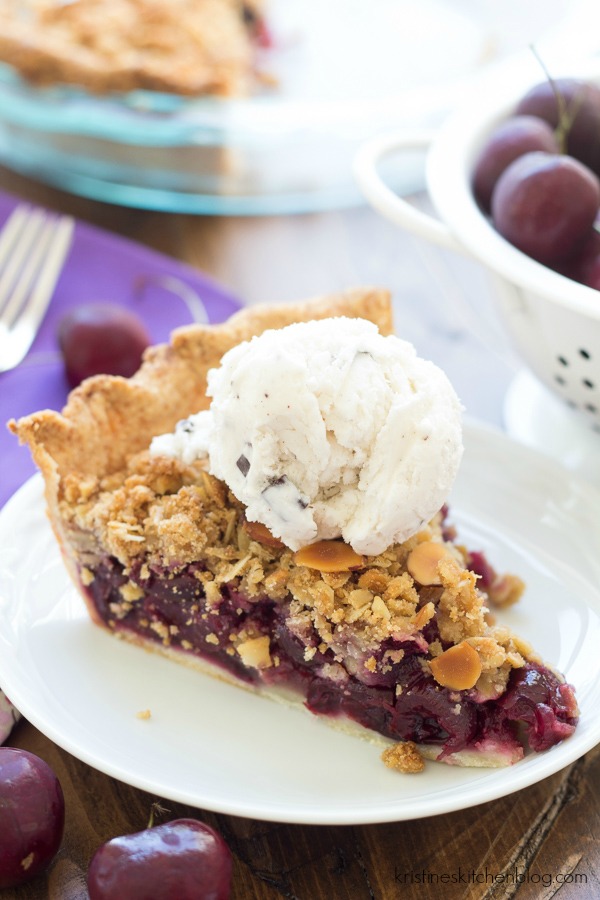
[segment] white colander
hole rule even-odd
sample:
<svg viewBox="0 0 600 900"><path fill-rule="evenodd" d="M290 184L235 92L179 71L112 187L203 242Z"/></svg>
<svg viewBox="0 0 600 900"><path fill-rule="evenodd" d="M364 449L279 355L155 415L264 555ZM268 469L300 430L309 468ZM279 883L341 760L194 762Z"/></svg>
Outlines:
<svg viewBox="0 0 600 900"><path fill-rule="evenodd" d="M471 182L474 160L486 137L496 124L510 114L528 87L544 79L537 66L533 63L530 80L516 79L510 87L494 85L472 95L468 104L452 115L437 132L409 135L405 132L381 137L362 147L355 162L355 174L363 192L372 205L386 217L416 235L474 258L487 267L492 279L497 310L515 349L529 369L568 406L577 410L593 430L600 432L600 293L556 273L524 255L500 236L479 209L472 193ZM428 148L426 163L426 186L439 219L419 210L388 188L379 173L378 165L386 156L410 148ZM600 81L596 62L596 74L585 70L575 76Z"/></svg>

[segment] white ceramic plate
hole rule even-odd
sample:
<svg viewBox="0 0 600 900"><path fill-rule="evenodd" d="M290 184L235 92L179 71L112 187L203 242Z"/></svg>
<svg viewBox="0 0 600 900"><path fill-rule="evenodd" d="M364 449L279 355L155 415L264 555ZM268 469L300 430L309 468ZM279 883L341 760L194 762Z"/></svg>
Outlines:
<svg viewBox="0 0 600 900"><path fill-rule="evenodd" d="M501 618L534 644L547 660L564 672L577 689L582 718L574 736L545 754L533 754L507 770L460 770L431 762L419 776L404 776L385 768L374 745L334 731L316 717L269 702L117 640L92 625L66 575L44 514L40 479L34 476L8 503L0 515L0 685L30 721L56 743L99 770L159 796L206 809L262 819L302 823L354 824L416 818L472 806L517 791L561 769L600 742L600 515L600 494L548 459L487 428L471 425L466 428L466 455L452 499L452 517L471 548L485 550L493 564L523 575L529 587L519 606ZM151 709L151 718L142 721L135 713Z"/></svg>
<svg viewBox="0 0 600 900"><path fill-rule="evenodd" d="M600 489L600 423L592 422L591 418L584 418L580 412L571 409L528 370L522 369L512 380L504 402L504 419L506 430L510 436L552 457Z"/></svg>

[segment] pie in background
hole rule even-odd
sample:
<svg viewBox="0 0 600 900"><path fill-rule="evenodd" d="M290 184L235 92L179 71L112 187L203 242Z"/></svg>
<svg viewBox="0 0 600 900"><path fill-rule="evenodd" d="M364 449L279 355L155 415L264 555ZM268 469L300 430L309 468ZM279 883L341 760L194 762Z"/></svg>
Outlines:
<svg viewBox="0 0 600 900"><path fill-rule="evenodd" d="M74 0L67 2L52 0L4 0L0 6L0 59L14 67L24 79L36 85L69 84L99 94L145 90L195 96L245 96L261 81L257 66L257 49L266 39L262 0Z"/></svg>

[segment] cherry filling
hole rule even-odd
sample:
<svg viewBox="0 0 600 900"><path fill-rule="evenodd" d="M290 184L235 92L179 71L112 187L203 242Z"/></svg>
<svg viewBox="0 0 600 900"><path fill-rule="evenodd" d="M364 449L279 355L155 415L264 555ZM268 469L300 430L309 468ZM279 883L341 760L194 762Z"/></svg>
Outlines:
<svg viewBox="0 0 600 900"><path fill-rule="evenodd" d="M484 701L473 691L454 692L439 685L424 665L424 639L384 643L374 655L379 664L393 650L403 650L393 656L393 664L376 667L373 672L359 664L351 669L334 658L332 650L319 651L317 634L299 634L287 623L288 605L267 599L249 600L231 584L223 586L217 604L207 604L201 579L202 566L193 564L181 571L134 569L126 577L117 561L107 559L97 567L93 581L85 588L103 622L116 630L125 630L214 662L245 682L290 686L301 692L310 711L330 716L344 716L389 738L439 746L441 759L468 748L476 752L492 748L514 760L521 756L524 741L535 751L546 750L573 732L578 718L573 689L546 667L535 662L512 670L506 690L499 699ZM272 666L260 669L246 666L234 647L241 638L269 634ZM436 637L434 633L425 634L427 641ZM131 593L131 583L141 588Z"/></svg>
<svg viewBox="0 0 600 900"><path fill-rule="evenodd" d="M508 689L499 701L499 707L507 720L523 723L527 731L529 745L533 750L544 751L572 733L577 722L577 707L573 690L570 686L559 681L553 673L543 666L528 665L521 669L513 670Z"/></svg>

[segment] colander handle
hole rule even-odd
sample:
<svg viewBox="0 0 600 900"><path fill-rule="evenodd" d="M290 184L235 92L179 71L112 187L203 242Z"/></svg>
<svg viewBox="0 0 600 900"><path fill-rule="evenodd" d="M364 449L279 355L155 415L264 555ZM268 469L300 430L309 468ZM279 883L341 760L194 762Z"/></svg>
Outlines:
<svg viewBox="0 0 600 900"><path fill-rule="evenodd" d="M418 209L387 186L380 176L376 167L386 155L406 150L427 149L435 136L435 131L420 131L415 133L402 132L385 135L367 142L359 149L354 162L354 174L360 188L373 207L390 220L413 234L441 247L451 250L471 259L475 258L443 222ZM463 290L455 290L452 295L455 308L459 311L466 326L486 347L513 369L517 363L506 339L502 339L502 330L498 330L499 320L494 322L482 320L481 313L466 297ZM506 280L495 275L496 289L515 306L521 303L518 291ZM451 279L450 274L444 285L445 290Z"/></svg>
<svg viewBox="0 0 600 900"><path fill-rule="evenodd" d="M412 133L402 132L388 134L371 140L362 145L356 155L354 162L354 174L360 188L370 204L385 217L416 235L448 249L467 256L472 256L443 222L420 210L394 192L382 179L378 171L378 165L385 156L402 151L427 148L431 143L435 135L435 131L420 131Z"/></svg>

